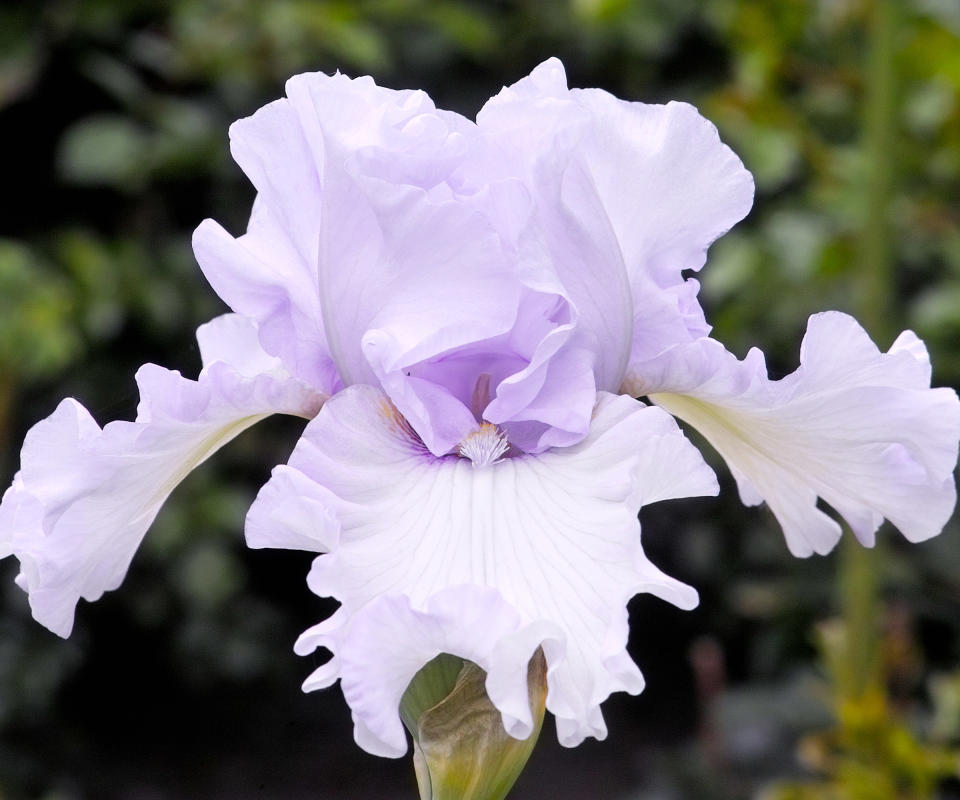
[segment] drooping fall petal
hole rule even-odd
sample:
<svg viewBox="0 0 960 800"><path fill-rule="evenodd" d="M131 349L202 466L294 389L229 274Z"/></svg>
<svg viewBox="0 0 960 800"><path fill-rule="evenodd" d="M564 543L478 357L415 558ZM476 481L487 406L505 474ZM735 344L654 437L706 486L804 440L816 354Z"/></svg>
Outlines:
<svg viewBox="0 0 960 800"><path fill-rule="evenodd" d="M255 327L241 318L227 314L200 328L198 335L205 364L198 381L187 380L178 373L148 363L137 372L140 400L136 422L114 421L101 428L78 401L66 398L49 417L36 424L27 435L21 455L21 468L0 504L0 555L14 554L21 563L17 583L28 593L34 618L64 638L72 630L75 607L79 599L95 600L121 583L135 551L166 498L191 470L246 428L274 412L313 417L324 398L286 373L278 361L259 351Z"/></svg>
<svg viewBox="0 0 960 800"><path fill-rule="evenodd" d="M880 351L853 317L834 311L811 316L800 352L800 368L780 381L769 380L762 352L754 348L741 362L714 340L706 338L671 351L644 373L629 376L624 388L634 395L644 395L699 430L726 460L738 483L742 500L750 506L766 501L782 526L791 552L799 556L830 552L842 534L839 524L816 506L819 497L841 514L861 542L872 546L877 528L886 517L911 541L921 541L939 534L957 502L953 473L960 436L960 404L952 388L930 388L931 368L924 344L909 330L900 335L886 354Z"/></svg>
<svg viewBox="0 0 960 800"><path fill-rule="evenodd" d="M464 656L499 676L496 654L508 636L521 636L523 647L508 648L515 693L526 692L526 665L536 647L549 638L545 651L549 668L547 708L556 715L561 742L573 746L589 735L602 738L606 731L598 705L613 691L639 692L644 683L625 649L627 634L626 602L637 592L650 592L687 609L696 604L696 592L659 571L643 554L637 512L642 505L669 498L716 493L715 477L667 414L622 396L600 395L588 436L579 444L534 455L505 457L485 465L455 456L436 458L418 440L381 391L357 385L335 396L308 427L287 466L278 467L249 512L247 530L249 544L320 550L307 582L316 593L341 600L341 610L302 639L301 650L324 644L334 652L334 660L307 682L311 689L340 678L357 721L358 741L373 751L397 756L406 749L394 704L384 711L381 704L365 705L371 695L398 699L410 676L440 651ZM466 603L478 588L497 590L482 601L511 620L496 637L474 637L468 653L452 616L445 617L446 601ZM370 640L377 630L390 637L410 627L409 650ZM381 661L350 656L357 648L378 650ZM500 710L513 720L517 711L505 706Z"/></svg>

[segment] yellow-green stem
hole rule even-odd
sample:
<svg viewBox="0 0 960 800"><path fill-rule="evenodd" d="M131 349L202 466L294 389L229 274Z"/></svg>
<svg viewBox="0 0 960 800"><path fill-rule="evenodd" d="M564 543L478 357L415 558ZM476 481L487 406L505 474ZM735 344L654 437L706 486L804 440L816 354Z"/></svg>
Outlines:
<svg viewBox="0 0 960 800"><path fill-rule="evenodd" d="M864 180L862 184L864 216L859 248L857 313L875 338L886 339L892 332L893 303L895 294L892 211L895 177L897 120L895 51L898 28L898 5L901 0L874 0L870 5L869 32L863 121Z"/></svg>
<svg viewBox="0 0 960 800"><path fill-rule="evenodd" d="M891 216L895 177L897 116L895 56L899 0L873 0L870 6L863 141L864 168L862 188L864 216L858 256L856 312L872 335L881 342L889 338L894 296L894 263ZM877 690L881 681L878 618L879 575L882 568L882 551L862 548L847 531L841 554L839 589L845 628L846 686L839 687L846 700L856 701L872 688Z"/></svg>

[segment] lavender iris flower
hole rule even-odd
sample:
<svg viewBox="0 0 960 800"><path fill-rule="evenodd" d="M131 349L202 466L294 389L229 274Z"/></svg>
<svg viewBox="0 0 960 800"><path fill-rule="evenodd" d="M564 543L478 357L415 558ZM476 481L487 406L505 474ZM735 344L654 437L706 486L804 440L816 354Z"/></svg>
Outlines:
<svg viewBox="0 0 960 800"><path fill-rule="evenodd" d="M687 608L697 605L695 590L663 574L644 556L637 513L649 502L717 493L716 477L675 423L674 415L699 430L727 461L746 504L768 503L798 557L832 550L842 528L816 504L825 500L867 546L885 517L913 542L939 534L954 508L960 405L952 389L930 389L930 365L923 343L907 331L883 354L851 317L833 311L811 317L795 373L770 381L759 350L739 361L712 338L697 299L698 283L682 273L703 267L708 246L749 212L753 179L711 124L688 105L626 103L600 90L568 90L561 62L551 59L486 103L475 122L436 108L424 92L385 90L370 79L307 73L290 79L284 97L231 127L232 154L258 190L247 232L236 239L211 220L201 223L194 237L195 254L209 282L233 310L197 331L204 366L196 382L149 363L136 374L141 398L136 421L98 425L82 405L69 398L27 434L19 472L0 504L0 556L14 554L35 618L62 637L70 633L78 599L94 600L120 584L136 549L165 499L188 472L244 429L274 412L310 419L288 464L277 467L247 515L248 544L318 552L307 581L315 593L340 600L340 610L299 638L298 653L326 646L334 656L305 681L307 691L340 681L363 749L397 757L408 747L396 708L413 675L439 652L460 655L487 670L486 688L509 733L522 739L532 731L525 667L539 646L548 662L548 703L564 745L607 734L599 705L614 691L640 692L644 679L627 653L627 600L641 591Z"/></svg>

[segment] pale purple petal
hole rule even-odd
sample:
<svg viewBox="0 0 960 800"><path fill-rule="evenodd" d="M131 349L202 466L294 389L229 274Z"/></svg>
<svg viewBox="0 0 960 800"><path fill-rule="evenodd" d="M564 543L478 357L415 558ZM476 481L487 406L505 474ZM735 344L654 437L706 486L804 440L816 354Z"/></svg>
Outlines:
<svg viewBox="0 0 960 800"><path fill-rule="evenodd" d="M469 403L479 372L465 388L458 367L467 353L490 361L488 374L503 373L506 363L515 368L518 350L507 346L513 330L529 318L528 307L541 314L556 305L553 294L541 301L542 286L534 285L498 233L497 222L524 205L524 194L508 184L487 191L488 202L479 203L475 194L460 200L445 182L466 154L476 127L461 117L437 111L424 93L386 90L368 81L316 74L294 78L286 87L320 168L325 203L319 226L319 291L329 347L344 383L379 383L434 454L448 452L477 426L479 413ZM537 341L521 342L520 351L534 348ZM541 337L555 327L544 317L547 327Z"/></svg>
<svg viewBox="0 0 960 800"><path fill-rule="evenodd" d="M562 342L556 353L550 351L552 342L548 337L542 344L528 366L498 384L496 396L484 412L485 419L503 426L513 444L526 452L537 453L552 447L573 445L587 435L597 392L593 369L595 361L593 351ZM559 339L568 332L558 328L553 337Z"/></svg>
<svg viewBox="0 0 960 800"><path fill-rule="evenodd" d="M297 647L307 653L320 644L336 650L336 668L344 695L353 712L356 743L375 755L397 758L407 753L407 738L397 710L406 687L423 665L441 653L454 654L475 663L486 671L488 695L501 712L506 731L516 738L525 739L533 730L527 686L527 664L543 642L552 654L562 655L562 631L548 622L524 623L520 615L495 589L469 585L445 588L430 597L421 610L413 607L408 596L378 596L348 619L342 617L343 627L326 630L325 635L305 637ZM305 690L311 690L319 678L326 685L334 678L325 664L305 683Z"/></svg>
<svg viewBox="0 0 960 800"><path fill-rule="evenodd" d="M603 197L598 193L582 143L583 130L591 124L590 116L569 99L562 67L555 59L537 68L531 76L506 89L486 104L478 115L478 126L482 135L480 159L464 168L465 176L476 182L490 175L515 177L527 186L534 203L529 228L524 234L538 243L576 313L577 331L573 346L590 348L594 353L597 389L615 392L626 368L632 334L632 311L628 278L616 234L609 220ZM547 68L552 64L558 65L558 70Z"/></svg>
<svg viewBox="0 0 960 800"><path fill-rule="evenodd" d="M585 158L618 238L631 279L640 274L653 275L660 286L672 286L683 269L699 270L705 264L707 247L749 212L754 196L753 178L736 155L720 141L716 127L689 104L674 102L662 106L623 101L600 89L573 90L575 100L593 115L588 140L580 144L591 153Z"/></svg>
<svg viewBox="0 0 960 800"><path fill-rule="evenodd" d="M735 154L720 141L715 127L684 102L655 105L623 101L599 89L568 90L563 66L558 59L548 59L524 79L507 88L488 102L477 118L481 132L496 138L502 171L521 175L543 155L567 148L573 153L585 176L577 180L582 201L568 203L568 214L585 220L594 214L592 197L596 197L617 240L632 296L631 364L637 366L672 345L705 335L708 330L695 296L698 283L682 278L681 270L702 268L710 244L750 211L754 190L752 178ZM592 292L619 291L620 281L594 264L580 266L579 276L592 278ZM600 309L617 309L617 297L600 297ZM613 352L623 351L607 336L600 343Z"/></svg>
<svg viewBox="0 0 960 800"><path fill-rule="evenodd" d="M279 358L291 374L326 394L334 392L341 384L326 341L315 279L303 264L284 231L272 218L272 214L259 200L254 206L247 234L235 239L213 220L205 220L196 230L193 237L194 253L208 281L233 310L257 323L259 341L263 350Z"/></svg>
<svg viewBox="0 0 960 800"><path fill-rule="evenodd" d="M281 358L291 372L327 393L359 381L383 388L434 454L449 452L485 418L508 429L515 447L533 452L573 443L586 435L594 391L618 389L630 359L637 363L708 331L695 297L696 282L683 282L680 270L695 266L711 240L743 213L749 176L693 109L622 103L601 92L568 91L561 64L552 59L486 104L477 124L436 108L425 93L381 88L370 79L315 73L294 77L287 85L287 96L231 128L234 155L259 190L248 233L236 241L209 220L196 231L195 250L209 280L234 309L256 321L264 349ZM477 407L479 383L490 387Z"/></svg>
<svg viewBox="0 0 960 800"><path fill-rule="evenodd" d="M377 85L370 77L350 78L341 74L329 75L316 71L295 76L286 83L286 93L297 115L324 182L330 168L343 168L353 176L371 176L392 184L412 186L430 190L444 183L462 159L475 132L474 124L458 114L437 109L428 95L421 90L395 90Z"/></svg>
<svg viewBox="0 0 960 800"><path fill-rule="evenodd" d="M113 421L101 430L87 410L73 399L64 400L52 415L36 424L27 435L21 454L21 469L0 504L0 552L14 554L20 560L19 586L29 593L33 617L60 636L70 635L76 605L81 597L92 601L119 585L140 542L168 495L189 472L243 430L268 415L278 412L313 417L324 398L283 371L278 362L261 352L236 347L241 343L255 346L256 334L250 323L229 314L202 327L198 334L207 361L198 381L187 380L176 373L148 363L137 372L140 400L136 422Z"/></svg>
<svg viewBox="0 0 960 800"><path fill-rule="evenodd" d="M238 121L230 127L232 153L258 191L246 234L235 239L212 220L203 221L194 234L194 253L208 281L233 310L256 321L264 350L281 358L291 373L326 393L334 391L337 378L326 341L317 284L317 255L323 202L319 174L307 142L288 100L282 99L266 105L250 117Z"/></svg>
<svg viewBox="0 0 960 800"><path fill-rule="evenodd" d="M298 122L296 112L289 100L283 98L268 104L249 117L238 120L230 126L230 144L233 157L257 190L259 204L270 217L298 257L295 264L285 265L315 278L318 251L317 230L323 207L320 173L314 161L310 145ZM284 267L282 261L275 266Z"/></svg>
<svg viewBox="0 0 960 800"><path fill-rule="evenodd" d="M780 381L769 381L762 353L754 349L740 362L710 338L668 352L643 374L630 374L624 389L650 398L699 430L726 460L738 482L743 502L752 505L766 501L782 526L791 551L798 556L829 552L840 537L840 525L816 506L818 497L830 504L846 520L860 541L871 546L877 529L885 517L913 542L937 536L953 512L957 492L953 475L960 436L960 405L952 388L930 389L930 366L925 348L912 332L903 332L888 352L882 354L854 319L835 311L811 316L801 350L801 367Z"/></svg>
<svg viewBox="0 0 960 800"><path fill-rule="evenodd" d="M316 689L340 678L355 715L358 742L375 752L397 755L404 751L396 724L396 704L385 709L370 698L396 698L402 678L442 651L482 660L491 675L511 672L516 680L536 646L545 641L549 670L547 707L557 716L562 743L573 746L587 736L603 737L606 731L598 706L612 691L640 691L643 679L624 650L627 636L626 601L637 592L650 592L688 609L696 603L696 592L661 573L643 554L636 512L642 504L675 496L717 493L715 477L667 414L622 396L600 395L588 436L575 446L499 460L485 467L455 456L438 458L427 451L381 391L356 385L335 396L307 428L287 467L278 468L250 510L248 535L259 539L269 520L282 520L282 545L330 550L315 561L308 582L315 592L340 599L343 607L332 619L304 635L298 653L322 645L334 651L334 659L306 683ZM458 614L462 620L495 607L515 621L468 649L461 628L444 622L440 596L468 603ZM508 647L510 671L497 653L508 631L521 631L532 624L539 635L523 635L523 648ZM305 541L321 507L331 520L321 540ZM395 640L401 631L411 632L412 652L399 651ZM490 696L507 717L516 719L514 706ZM481 597L480 589L494 589L505 605ZM370 663L374 650L388 663Z"/></svg>

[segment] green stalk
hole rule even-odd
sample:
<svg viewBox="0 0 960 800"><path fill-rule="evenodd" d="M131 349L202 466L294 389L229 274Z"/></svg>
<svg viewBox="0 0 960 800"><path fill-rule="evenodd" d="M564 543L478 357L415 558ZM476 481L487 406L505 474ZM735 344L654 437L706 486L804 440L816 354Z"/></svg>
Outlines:
<svg viewBox="0 0 960 800"><path fill-rule="evenodd" d="M866 96L864 100L864 119L863 144L865 171L863 186L865 216L859 246L859 285L857 313L875 338L884 338L892 334L891 317L895 292L892 211L895 178L897 117L897 84L895 56L899 0L873 0L869 28Z"/></svg>
<svg viewBox="0 0 960 800"><path fill-rule="evenodd" d="M898 28L898 0L874 0L870 6L863 143L865 170L863 183L864 217L857 264L857 315L875 339L885 341L889 337L894 299L894 261L891 212L895 177L897 113L896 94L895 40ZM840 687L845 699L855 702L871 689L881 688L878 612L879 575L882 568L882 551L863 548L847 530L841 554L839 586L845 633L845 686Z"/></svg>

